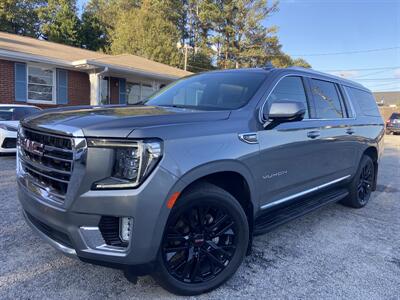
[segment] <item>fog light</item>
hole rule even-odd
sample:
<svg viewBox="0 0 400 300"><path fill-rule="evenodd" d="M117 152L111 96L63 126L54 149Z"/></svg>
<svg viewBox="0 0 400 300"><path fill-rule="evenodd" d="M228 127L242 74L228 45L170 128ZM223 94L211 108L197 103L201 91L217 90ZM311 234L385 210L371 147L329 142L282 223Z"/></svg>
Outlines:
<svg viewBox="0 0 400 300"><path fill-rule="evenodd" d="M133 223L133 219L128 217L123 217L121 218L120 219L120 237L123 242L129 242L129 241L131 237L132 227Z"/></svg>

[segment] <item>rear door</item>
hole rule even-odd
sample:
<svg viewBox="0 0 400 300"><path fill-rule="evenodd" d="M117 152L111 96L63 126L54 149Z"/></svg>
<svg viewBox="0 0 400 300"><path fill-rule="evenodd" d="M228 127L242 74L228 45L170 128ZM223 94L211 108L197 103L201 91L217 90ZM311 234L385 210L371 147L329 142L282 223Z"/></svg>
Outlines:
<svg viewBox="0 0 400 300"><path fill-rule="evenodd" d="M357 145L358 141L352 124L354 123L354 113L350 106L346 102L343 96L343 92L339 84L333 81L327 80L324 78L309 78L308 81L310 88L314 106L314 115L311 121L318 121L320 126L319 151L315 154L320 162L320 175L324 182L330 182L350 177L358 163L357 160L359 148Z"/></svg>

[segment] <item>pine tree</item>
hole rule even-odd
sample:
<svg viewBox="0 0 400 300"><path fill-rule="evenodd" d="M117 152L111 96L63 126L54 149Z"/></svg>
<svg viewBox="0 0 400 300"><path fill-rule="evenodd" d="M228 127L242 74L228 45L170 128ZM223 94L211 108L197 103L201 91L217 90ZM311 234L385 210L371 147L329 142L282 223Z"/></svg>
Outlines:
<svg viewBox="0 0 400 300"><path fill-rule="evenodd" d="M143 0L140 8L134 8L120 14L112 31L111 38L111 52L114 54L129 53L141 56L160 62L175 66L182 66L181 56L178 51L177 47L177 43L180 37L180 33L176 25L172 21L165 17L165 12L161 10L157 3L150 0Z"/></svg>
<svg viewBox="0 0 400 300"><path fill-rule="evenodd" d="M95 11L91 11L90 9L85 9L81 17L81 25L79 30L79 34L80 46L87 49L97 51L99 50L104 51L108 50L109 44L108 29L106 24L100 20Z"/></svg>
<svg viewBox="0 0 400 300"><path fill-rule="evenodd" d="M79 33L80 25L80 21L77 15L76 0L48 0L46 5L40 8L38 12L38 15L41 22L41 30L42 38L51 41L74 46L80 46Z"/></svg>
<svg viewBox="0 0 400 300"><path fill-rule="evenodd" d="M33 37L40 37L40 27L39 18L37 12L38 8L43 5L45 1L39 0L22 0L18 1L12 0L0 0L0 31L1 31Z"/></svg>

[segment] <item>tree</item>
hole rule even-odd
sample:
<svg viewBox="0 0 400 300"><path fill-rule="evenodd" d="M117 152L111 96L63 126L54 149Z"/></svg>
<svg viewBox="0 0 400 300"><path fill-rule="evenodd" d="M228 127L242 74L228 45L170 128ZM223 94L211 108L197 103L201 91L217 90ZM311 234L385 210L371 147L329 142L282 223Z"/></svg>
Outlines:
<svg viewBox="0 0 400 300"><path fill-rule="evenodd" d="M42 38L47 40L113 54L131 53L178 67L183 67L183 52L176 47L178 42L188 48L188 70L196 72L219 68L233 68L263 66L269 62L278 67L285 67L295 65L309 67L311 66L302 58L293 59L283 51L277 35L279 30L274 26L265 26L266 21L278 8L277 3L272 0L89 0L80 18L78 17L75 0L0 0L0 30L20 34Z"/></svg>
<svg viewBox="0 0 400 300"><path fill-rule="evenodd" d="M298 59L294 59L292 63L293 66L298 66L306 68L311 68L311 66L307 61L302 58L296 58Z"/></svg>
<svg viewBox="0 0 400 300"><path fill-rule="evenodd" d="M262 24L278 9L277 2L270 2L266 0L188 0L188 20L187 27L189 44L197 49L197 53L206 54L210 55L216 62L218 68L233 68L262 66L269 62L281 67L295 65L299 65L310 66L303 60L292 60L287 54L283 53L277 35L278 29L274 26L266 27Z"/></svg>
<svg viewBox="0 0 400 300"><path fill-rule="evenodd" d="M182 60L176 45L180 37L180 33L176 25L165 17L164 12L156 9L156 4L150 0L143 0L140 8L133 8L128 11L121 13L118 17L111 35L111 52L114 54L129 53L145 57L156 61L174 66L182 66Z"/></svg>
<svg viewBox="0 0 400 300"><path fill-rule="evenodd" d="M140 0L90 0L85 6L81 18L81 27L80 34L82 47L92 50L101 50L106 52L110 52L111 43L113 34L116 27L116 22L120 19L121 14L129 12L132 9L140 7Z"/></svg>
<svg viewBox="0 0 400 300"><path fill-rule="evenodd" d="M200 48L200 53L212 56L219 68L251 67L263 65L268 61L271 53L275 54L280 52L280 47L279 42L276 36L276 27L266 28L261 22L277 10L277 3L270 4L265 0L190 0L188 4L189 18L188 24L189 42L196 48Z"/></svg>
<svg viewBox="0 0 400 300"><path fill-rule="evenodd" d="M86 9L82 14L81 19L81 24L79 32L80 42L80 46L86 49L97 51L99 50L106 51L109 46L109 41L107 27L98 17L95 12L91 11L90 9Z"/></svg>
<svg viewBox="0 0 400 300"><path fill-rule="evenodd" d="M47 0L47 5L39 8L38 13L41 23L41 34L44 39L51 41L73 46L80 46L81 44L79 38L80 21L77 15L76 0Z"/></svg>
<svg viewBox="0 0 400 300"><path fill-rule="evenodd" d="M188 0L184 5L186 18L185 33L182 40L182 44L188 44L191 48L188 64L188 70L195 72L199 72L214 69L213 61L215 53L212 48L213 46L211 39L213 14L214 13L211 1L197 0Z"/></svg>
<svg viewBox="0 0 400 300"><path fill-rule="evenodd" d="M18 1L12 0L0 0L0 31L1 31L33 37L40 37L40 25L38 16L37 12L39 7L44 4L44 1L38 0L22 0Z"/></svg>

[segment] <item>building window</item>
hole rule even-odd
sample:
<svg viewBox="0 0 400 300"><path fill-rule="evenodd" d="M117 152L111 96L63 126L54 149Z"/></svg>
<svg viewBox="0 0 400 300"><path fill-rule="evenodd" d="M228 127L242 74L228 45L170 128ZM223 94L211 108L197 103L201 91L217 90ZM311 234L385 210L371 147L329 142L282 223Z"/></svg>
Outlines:
<svg viewBox="0 0 400 300"><path fill-rule="evenodd" d="M27 74L28 78L28 102L45 103L54 103L55 101L56 88L55 87L55 70L51 68L33 65L28 65L28 70Z"/></svg>
<svg viewBox="0 0 400 300"><path fill-rule="evenodd" d="M100 95L101 93L100 99L101 105L106 105L110 104L110 82L109 77L103 77L100 81Z"/></svg>
<svg viewBox="0 0 400 300"><path fill-rule="evenodd" d="M152 86L148 84L134 83L130 83L128 82L126 86L127 99L127 103L130 104L134 104L139 102L147 98L153 94L155 90Z"/></svg>

